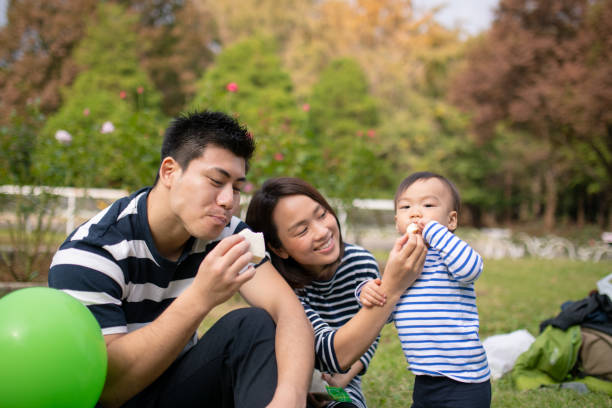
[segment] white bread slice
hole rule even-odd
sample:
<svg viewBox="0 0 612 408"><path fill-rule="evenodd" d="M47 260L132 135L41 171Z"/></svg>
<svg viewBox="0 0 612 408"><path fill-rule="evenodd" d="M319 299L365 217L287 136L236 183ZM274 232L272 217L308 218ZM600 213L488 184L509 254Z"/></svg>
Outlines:
<svg viewBox="0 0 612 408"><path fill-rule="evenodd" d="M263 233L256 233L248 229L241 230L238 234L244 236L246 241L250 244L250 249L249 249L253 256L252 263L258 263L265 258L265 243Z"/></svg>
<svg viewBox="0 0 612 408"><path fill-rule="evenodd" d="M415 234L419 232L419 228L417 224L416 223L413 223L409 224L406 230L407 233L411 234Z"/></svg>

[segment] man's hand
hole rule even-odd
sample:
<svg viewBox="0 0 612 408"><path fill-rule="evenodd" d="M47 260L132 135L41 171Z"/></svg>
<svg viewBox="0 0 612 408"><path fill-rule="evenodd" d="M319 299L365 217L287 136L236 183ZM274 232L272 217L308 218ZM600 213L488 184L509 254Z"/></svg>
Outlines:
<svg viewBox="0 0 612 408"><path fill-rule="evenodd" d="M203 260L194 279L191 289L197 291L203 302L211 309L227 300L239 290L241 286L255 276L255 268L248 263L252 260L252 255L249 249L249 245L241 235L232 235L220 241L217 245ZM248 268L244 272L240 273L244 268Z"/></svg>
<svg viewBox="0 0 612 408"><path fill-rule="evenodd" d="M148 325L130 333L105 336L109 363L107 379L101 401L109 406L118 406L143 389L165 371L180 353L203 319L214 307L230 298L246 282L253 278L255 271L252 266L240 273L248 264L252 257L248 250L249 246L242 236L233 235L222 240L204 259L193 282L182 294L178 296L160 316ZM141 358L146 354L147 358Z"/></svg>

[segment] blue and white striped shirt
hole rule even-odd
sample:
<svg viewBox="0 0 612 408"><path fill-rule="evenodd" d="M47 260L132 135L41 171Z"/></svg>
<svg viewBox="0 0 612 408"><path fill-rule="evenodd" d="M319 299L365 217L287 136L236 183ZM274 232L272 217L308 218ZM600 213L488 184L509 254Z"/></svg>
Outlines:
<svg viewBox="0 0 612 408"><path fill-rule="evenodd" d="M486 354L479 338L479 319L474 288L474 282L481 274L483 267L482 258L465 242L460 239L441 224L431 220L426 226L423 232L423 236L429 246L422 274L402 296L395 309L393 316L403 351L412 372L417 375L445 376L457 381L469 383L485 382L490 376Z"/></svg>
<svg viewBox="0 0 612 408"><path fill-rule="evenodd" d="M60 247L54 256L49 271L49 286L60 289L76 298L88 307L98 321L104 335L131 332L149 323L159 316L177 296L181 294L192 282L203 259L220 240L247 227L245 223L234 217L217 238L209 242L192 238L186 243L184 251L177 261L171 261L160 255L155 246L147 218L147 198L150 188L144 188L127 197L118 200L75 230ZM197 332L185 349L197 343Z"/></svg>
<svg viewBox="0 0 612 408"><path fill-rule="evenodd" d="M343 372L340 368L334 347L334 338L337 330L349 321L360 309L359 301L354 296L356 287L363 282L380 277L378 264L374 257L366 250L356 245L346 244L344 255L338 268L331 279L327 281L314 281L298 294L308 317L314 329L315 335L316 368L323 372L332 373ZM365 368L344 388L351 398L354 404L361 408L366 408L366 402L361 389L361 377L366 371L378 345L378 337L360 359ZM336 404L332 402L328 407L332 407Z"/></svg>

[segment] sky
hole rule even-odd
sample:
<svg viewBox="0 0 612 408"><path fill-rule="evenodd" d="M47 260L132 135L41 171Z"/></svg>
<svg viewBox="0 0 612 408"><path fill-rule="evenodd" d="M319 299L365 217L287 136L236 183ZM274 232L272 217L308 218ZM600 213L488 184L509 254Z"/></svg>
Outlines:
<svg viewBox="0 0 612 408"><path fill-rule="evenodd" d="M0 0L0 27L4 26L6 22L6 12L7 4L8 0Z"/></svg>
<svg viewBox="0 0 612 408"><path fill-rule="evenodd" d="M439 12L437 16L438 21L443 25L449 28L461 27L470 35L474 35L488 28L493 18L493 10L497 5L499 0L413 0L413 4L417 10L430 9L435 6L440 5L445 5L444 9ZM0 27L6 23L6 8L8 0L0 0Z"/></svg>
<svg viewBox="0 0 612 408"><path fill-rule="evenodd" d="M489 28L494 16L493 12L500 0L413 0L413 5L417 11L422 10L427 10L439 5L443 5L445 7L436 14L436 19L444 26L450 28L462 28L468 35L474 35Z"/></svg>

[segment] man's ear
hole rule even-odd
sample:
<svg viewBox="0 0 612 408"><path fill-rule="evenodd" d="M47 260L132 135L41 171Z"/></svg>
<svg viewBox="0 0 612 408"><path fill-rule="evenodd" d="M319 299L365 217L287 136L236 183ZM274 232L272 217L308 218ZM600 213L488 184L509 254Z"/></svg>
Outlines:
<svg viewBox="0 0 612 408"><path fill-rule="evenodd" d="M282 248L271 248L273 247L269 248L278 256L282 259L287 259L289 258L289 254Z"/></svg>
<svg viewBox="0 0 612 408"><path fill-rule="evenodd" d="M181 168L179 164L173 158L168 156L163 159L160 166L159 173L159 179L162 184L167 187L171 186L173 176L180 174Z"/></svg>
<svg viewBox="0 0 612 408"><path fill-rule="evenodd" d="M458 221L458 215L457 211L452 211L449 213L449 217L448 228L450 231L455 231L457 227Z"/></svg>

